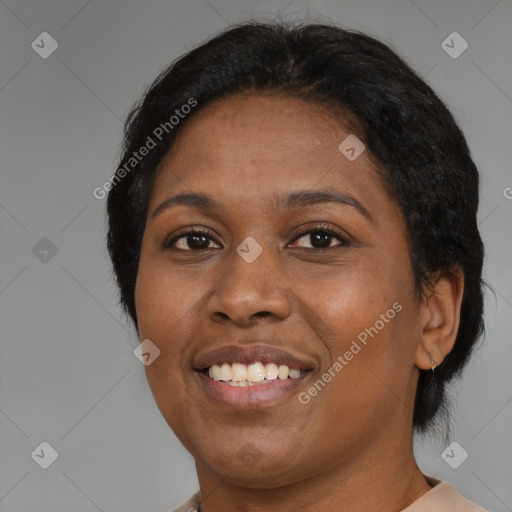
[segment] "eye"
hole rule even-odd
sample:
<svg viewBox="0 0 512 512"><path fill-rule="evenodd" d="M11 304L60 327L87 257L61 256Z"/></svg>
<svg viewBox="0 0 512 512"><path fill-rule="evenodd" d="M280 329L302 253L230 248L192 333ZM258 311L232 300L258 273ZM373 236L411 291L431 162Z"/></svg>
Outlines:
<svg viewBox="0 0 512 512"><path fill-rule="evenodd" d="M291 244L301 248L312 249L329 249L342 246L348 246L352 244L346 236L325 224L301 231ZM163 242L163 249L174 249L184 251L198 251L210 249L222 248L211 235L209 229L196 227L187 229L182 231L178 234ZM335 241L339 242L333 245Z"/></svg>
<svg viewBox="0 0 512 512"><path fill-rule="evenodd" d="M188 251L196 251L216 248L220 248L220 244L215 241L208 230L204 228L192 228L183 231L179 234L170 239L164 241L163 246L166 249L174 249ZM216 243L216 247L211 247L210 244L212 242Z"/></svg>
<svg viewBox="0 0 512 512"><path fill-rule="evenodd" d="M320 225L301 232L294 240L294 242L298 242L297 246L302 248L313 249L328 249L343 246L347 246L351 245L350 240L339 232L328 226L324 225ZM336 240L339 243L332 245Z"/></svg>

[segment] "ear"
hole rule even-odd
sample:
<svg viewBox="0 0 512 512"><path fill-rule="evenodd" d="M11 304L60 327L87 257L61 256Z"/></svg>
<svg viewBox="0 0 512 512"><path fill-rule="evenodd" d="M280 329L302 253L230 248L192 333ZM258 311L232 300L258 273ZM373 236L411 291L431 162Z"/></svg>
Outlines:
<svg viewBox="0 0 512 512"><path fill-rule="evenodd" d="M430 286L425 289L420 307L420 319L421 337L415 358L415 364L421 369L430 369L434 366L439 366L447 355L453 348L459 327L460 311L464 288L464 277L460 270L438 272L435 276Z"/></svg>

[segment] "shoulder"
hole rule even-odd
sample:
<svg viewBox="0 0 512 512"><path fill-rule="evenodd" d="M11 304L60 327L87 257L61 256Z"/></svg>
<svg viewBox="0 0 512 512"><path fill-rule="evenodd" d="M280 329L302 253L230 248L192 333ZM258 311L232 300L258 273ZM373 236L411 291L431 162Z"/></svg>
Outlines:
<svg viewBox="0 0 512 512"><path fill-rule="evenodd" d="M435 509L438 512L489 512L475 503L465 498L456 491L448 482L436 480L432 478L428 477L429 482L433 485L433 488L422 496L408 507L401 512L430 512ZM199 505L199 491L188 500L172 512L197 512Z"/></svg>
<svg viewBox="0 0 512 512"><path fill-rule="evenodd" d="M428 480L434 487L401 512L429 512L432 510L439 512L488 512L480 506L464 497L453 487L447 482L433 479L429 477Z"/></svg>
<svg viewBox="0 0 512 512"><path fill-rule="evenodd" d="M200 495L198 491L196 494L195 494L188 500L176 509L171 512L198 512L199 504L199 499Z"/></svg>

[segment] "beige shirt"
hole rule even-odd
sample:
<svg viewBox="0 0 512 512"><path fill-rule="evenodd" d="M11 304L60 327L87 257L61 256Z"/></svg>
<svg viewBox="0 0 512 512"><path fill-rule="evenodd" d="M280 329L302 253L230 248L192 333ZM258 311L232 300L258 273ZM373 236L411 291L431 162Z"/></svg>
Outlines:
<svg viewBox="0 0 512 512"><path fill-rule="evenodd" d="M438 480L431 477L426 477L430 484L435 486L409 506L400 512L488 512L479 506L463 497L447 482ZM197 512L199 504L199 491L185 503L172 512Z"/></svg>

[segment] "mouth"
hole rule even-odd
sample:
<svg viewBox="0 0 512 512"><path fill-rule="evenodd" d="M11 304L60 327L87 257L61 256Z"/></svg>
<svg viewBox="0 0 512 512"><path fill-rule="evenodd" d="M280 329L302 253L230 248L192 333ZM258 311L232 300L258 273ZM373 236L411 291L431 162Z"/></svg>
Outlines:
<svg viewBox="0 0 512 512"><path fill-rule="evenodd" d="M200 356L196 359L194 368L200 379L201 386L208 398L232 407L241 408L248 408L269 406L293 394L315 368L316 363L308 358L302 357L265 345L247 347L233 346L224 347Z"/></svg>
<svg viewBox="0 0 512 512"><path fill-rule="evenodd" d="M265 365L260 362L254 362L248 365L241 363L224 363L220 365L213 365L204 371L212 381L224 382L228 385L241 387L250 386L261 384L268 384L289 379L297 379L309 370L302 370L294 368L290 368L286 365L282 364L269 363Z"/></svg>

